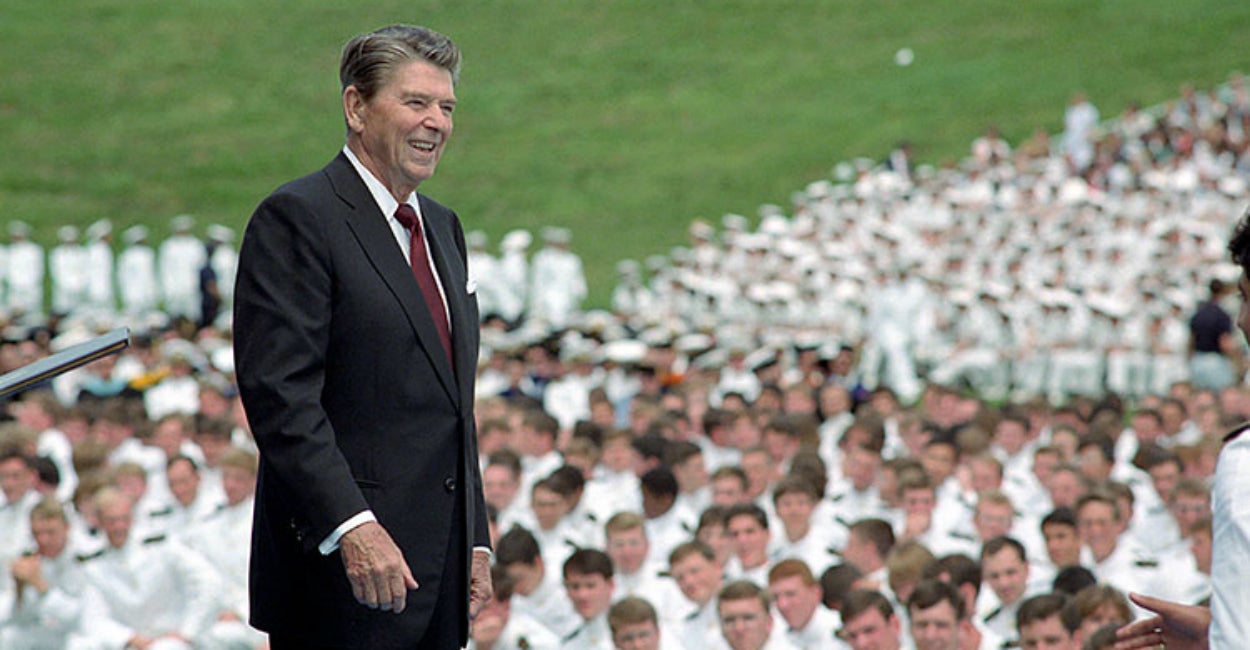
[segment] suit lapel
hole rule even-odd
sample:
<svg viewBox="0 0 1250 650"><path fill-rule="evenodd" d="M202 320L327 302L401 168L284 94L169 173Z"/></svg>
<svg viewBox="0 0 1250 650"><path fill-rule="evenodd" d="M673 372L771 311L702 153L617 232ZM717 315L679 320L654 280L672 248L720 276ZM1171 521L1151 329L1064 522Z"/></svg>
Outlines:
<svg viewBox="0 0 1250 650"><path fill-rule="evenodd" d="M452 342L456 377L461 387L472 386L471 382L466 383L464 379L473 377L476 371L473 361L476 357L477 338L469 335L479 327L475 315L469 315L467 287L467 274L455 244L451 225L452 217L441 208L422 195L418 195L436 270L441 280L451 323ZM472 394L461 396L463 400L472 401Z"/></svg>
<svg viewBox="0 0 1250 650"><path fill-rule="evenodd" d="M342 153L325 169L336 192L349 208L345 214L348 226L386 286L398 301L445 391L454 402L459 404L460 398L457 385L428 309L425 304L411 269L404 257L387 222L366 187ZM440 267L440 277L447 278ZM445 285L445 290L450 296L450 289Z"/></svg>

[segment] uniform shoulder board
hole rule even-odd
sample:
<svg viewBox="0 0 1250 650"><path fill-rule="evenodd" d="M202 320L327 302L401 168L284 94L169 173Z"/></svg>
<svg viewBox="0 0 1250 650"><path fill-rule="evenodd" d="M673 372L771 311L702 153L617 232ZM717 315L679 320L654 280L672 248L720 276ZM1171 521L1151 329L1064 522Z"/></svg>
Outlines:
<svg viewBox="0 0 1250 650"><path fill-rule="evenodd" d="M570 642L580 634L584 626L580 626L573 631L562 639L562 644L566 644Z"/></svg>
<svg viewBox="0 0 1250 650"><path fill-rule="evenodd" d="M104 555L106 549L100 549L92 553L86 554L79 554L74 557L79 562L86 562L100 557Z"/></svg>
<svg viewBox="0 0 1250 650"><path fill-rule="evenodd" d="M834 518L835 523L837 523L849 529L853 522L848 521L846 518L840 515L836 515Z"/></svg>
<svg viewBox="0 0 1250 650"><path fill-rule="evenodd" d="M162 534L157 535L143 539L141 544L147 545L156 544L162 542L166 540L166 535Z"/></svg>
<svg viewBox="0 0 1250 650"><path fill-rule="evenodd" d="M1003 642L1002 646L1003 650L1009 650L1021 647L1018 639L1014 639Z"/></svg>
<svg viewBox="0 0 1250 650"><path fill-rule="evenodd" d="M837 503L845 499L845 493L839 493L829 497L830 502Z"/></svg>
<svg viewBox="0 0 1250 650"><path fill-rule="evenodd" d="M1134 566L1142 568L1156 568L1159 566L1159 562L1154 559L1145 558L1134 561Z"/></svg>
<svg viewBox="0 0 1250 650"><path fill-rule="evenodd" d="M987 614L983 618L983 622L987 623L996 617L1002 612L1002 608L1000 607L994 609Z"/></svg>
<svg viewBox="0 0 1250 650"><path fill-rule="evenodd" d="M531 645L528 640L526 636L520 636L517 641L517 647L521 650L531 650Z"/></svg>
<svg viewBox="0 0 1250 650"><path fill-rule="evenodd" d="M586 513L586 519L592 522L598 522L598 519L595 513L591 512L587 512L589 513Z"/></svg>
<svg viewBox="0 0 1250 650"><path fill-rule="evenodd" d="M149 512L149 517L162 517L172 515L174 511L172 506L166 506L166 507L154 510Z"/></svg>
<svg viewBox="0 0 1250 650"><path fill-rule="evenodd" d="M680 522L680 527L688 533L693 534L697 531L686 521Z"/></svg>
<svg viewBox="0 0 1250 650"><path fill-rule="evenodd" d="M975 536L964 532L956 531L951 531L947 534L952 538L970 542L976 542L977 540Z"/></svg>

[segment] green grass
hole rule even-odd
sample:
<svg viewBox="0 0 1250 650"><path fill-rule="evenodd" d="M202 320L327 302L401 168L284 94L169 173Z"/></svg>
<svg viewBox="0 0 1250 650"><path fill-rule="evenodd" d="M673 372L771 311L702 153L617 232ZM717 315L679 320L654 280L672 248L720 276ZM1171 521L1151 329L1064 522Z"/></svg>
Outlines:
<svg viewBox="0 0 1250 650"><path fill-rule="evenodd" d="M560 224L574 229L574 248L586 259L594 304L606 303L616 260L664 252L680 242L691 219L737 212L752 216L761 203L787 204L790 193L827 174L834 163L860 156L881 158L896 140L911 139L921 160L936 161L964 156L971 140L992 122L1016 143L1039 125L1056 132L1070 92L1085 89L1106 118L1136 99L1147 105L1174 97L1183 81L1209 87L1250 64L1250 4L1240 0L831 1L459 1L341 3L324 0L176 2L148 0L0 0L0 146L0 216L31 222L39 239L50 243L56 226L110 216L117 224L148 223L163 237L169 216L188 211L207 221L242 226L256 203L279 183L321 167L342 144L336 72L338 50L349 36L393 21L425 24L453 36L465 51L456 133L438 174L421 189L458 210L467 224L497 237L510 228ZM906 45L917 53L911 67L894 66L892 53Z"/></svg>

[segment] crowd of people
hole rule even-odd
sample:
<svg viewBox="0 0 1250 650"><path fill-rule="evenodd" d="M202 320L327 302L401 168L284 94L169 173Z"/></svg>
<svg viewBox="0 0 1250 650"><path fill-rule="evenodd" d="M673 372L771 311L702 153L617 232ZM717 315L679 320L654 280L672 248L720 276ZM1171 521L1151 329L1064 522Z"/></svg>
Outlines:
<svg viewBox="0 0 1250 650"><path fill-rule="evenodd" d="M1250 417L1250 395L1228 317L1217 317L1238 269L1223 265L1226 230L1245 205L1250 101L1237 76L1227 86L1103 123L1084 96L1073 97L1060 144L1051 149L1043 133L1012 148L992 129L974 142L966 162L940 170L913 165L904 146L882 164L854 161L795 195L792 213L767 205L755 230L741 216L691 224L691 246L622 269L610 312L580 310L587 288L567 230L546 229L543 249L530 258L528 232L510 232L492 257L481 234L469 234L470 269L484 321L476 419L484 492L490 512L495 596L473 621L471 646L480 650L523 648L889 648L1108 647L1115 627L1143 616L1126 592L1197 604L1210 596L1211 479L1223 432ZM94 330L122 321L137 327L132 347L12 399L0 435L0 648L257 648L266 640L246 625L249 535L258 461L234 382L229 325L233 233L211 228L207 247L183 218L158 252L145 246L146 232L130 228L114 266L106 221L88 228L87 244L67 228L46 261L52 295L43 297L44 256L16 223L2 263L9 328L0 347L0 369L12 370Z"/></svg>

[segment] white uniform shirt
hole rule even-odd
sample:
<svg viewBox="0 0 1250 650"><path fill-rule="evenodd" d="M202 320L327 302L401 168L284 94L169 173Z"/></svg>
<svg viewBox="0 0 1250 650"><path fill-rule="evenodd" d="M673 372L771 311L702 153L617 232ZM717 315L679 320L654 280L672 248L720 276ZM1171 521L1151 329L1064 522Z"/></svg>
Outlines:
<svg viewBox="0 0 1250 650"><path fill-rule="evenodd" d="M1250 565L1250 436L1244 434L1226 443L1219 457L1212 490L1214 512L1213 521L1212 596L1211 602L1212 620L1209 635L1211 648L1250 648L1250 619L1245 615L1250 609L1250 582L1245 581L1244 568Z"/></svg>

